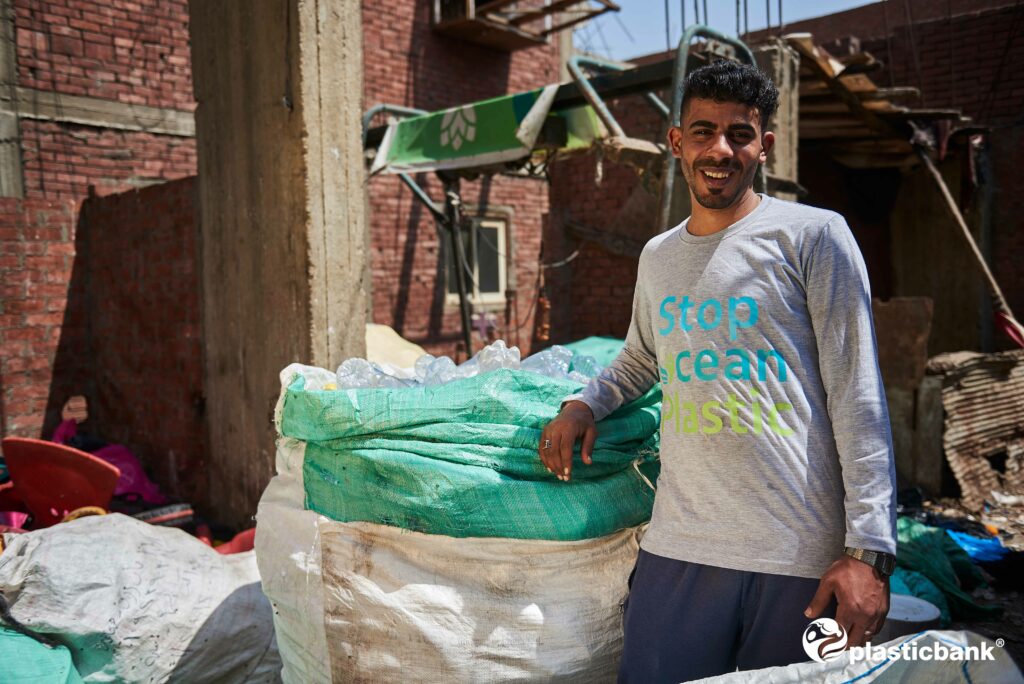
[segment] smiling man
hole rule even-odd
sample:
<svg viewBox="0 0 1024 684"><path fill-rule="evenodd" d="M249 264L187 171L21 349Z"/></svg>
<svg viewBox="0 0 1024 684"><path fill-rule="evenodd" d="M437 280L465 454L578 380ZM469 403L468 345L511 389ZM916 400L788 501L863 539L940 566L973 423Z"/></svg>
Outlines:
<svg viewBox="0 0 1024 684"><path fill-rule="evenodd" d="M668 141L690 188L693 214L679 226L650 240L640 257L631 324L622 353L578 395L567 398L558 417L545 427L537 450L545 465L563 481L570 480L576 441L584 464L590 463L599 431L595 423L660 382L662 391L661 470L653 513L630 584L620 681L651 683L680 681L807 660L802 639L811 618L832 614L847 631L849 646L862 644L878 632L888 609L888 578L895 561L894 468L886 404L878 366L866 269L854 239L841 215L754 193L752 182L775 142L766 124L777 107L778 93L771 81L755 68L723 60L692 72L685 82L681 125L669 129Z"/></svg>

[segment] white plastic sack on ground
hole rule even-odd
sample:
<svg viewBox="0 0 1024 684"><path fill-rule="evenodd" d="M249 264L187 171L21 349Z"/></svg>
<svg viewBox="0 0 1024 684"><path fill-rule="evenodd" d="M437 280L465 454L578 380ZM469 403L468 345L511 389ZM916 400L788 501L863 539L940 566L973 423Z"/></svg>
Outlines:
<svg viewBox="0 0 1024 684"><path fill-rule="evenodd" d="M256 551L265 593L271 599L286 682L420 681L443 682L548 681L614 681L621 651L621 605L638 548L638 529L627 529L599 539L565 542L485 538L456 538L424 534L368 523L339 523L303 509L302 464L304 443L283 437L278 445L278 472L261 499L257 517Z"/></svg>
<svg viewBox="0 0 1024 684"><path fill-rule="evenodd" d="M366 348L366 359L371 362L381 364L388 364L400 368L411 368L419 358L426 353L423 348L405 339L389 326L381 324L367 323L365 336Z"/></svg>
<svg viewBox="0 0 1024 684"><path fill-rule="evenodd" d="M0 556L0 590L11 605L11 615L30 629L55 636L71 650L75 666L86 682L280 682L280 666L269 603L262 593L253 552L223 556L181 530L152 526L129 517L116 514L84 518L23 535L5 535L6 548Z"/></svg>
<svg viewBox="0 0 1024 684"><path fill-rule="evenodd" d="M873 648L886 648L885 657L872 659L856 658L853 650L847 650L842 655L824 663L809 662L787 666L740 672L698 681L707 684L796 684L805 682L875 684L889 683L910 684L962 684L966 683L1005 684L1023 684L1024 680L1009 654L992 640L971 632L959 631L928 631L912 636L903 636ZM944 648L946 653L956 650L969 658L951 656L944 659L924 659L923 654L933 655L936 647ZM900 649L901 657L894 657L890 649ZM989 652L992 659L983 659L976 656ZM985 644L991 651L983 650Z"/></svg>

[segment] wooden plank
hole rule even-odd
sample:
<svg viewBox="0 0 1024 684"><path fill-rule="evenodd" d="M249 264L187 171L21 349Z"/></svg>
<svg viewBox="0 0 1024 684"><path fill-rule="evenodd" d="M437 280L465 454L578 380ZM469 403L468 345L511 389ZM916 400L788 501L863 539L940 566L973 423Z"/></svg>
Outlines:
<svg viewBox="0 0 1024 684"><path fill-rule="evenodd" d="M842 76L838 79L846 89L859 97L863 97L878 90L877 85L867 76L863 74L854 74L846 76ZM821 77L820 74L812 79L801 80L800 87L800 95L829 93L830 89L827 84Z"/></svg>
<svg viewBox="0 0 1024 684"><path fill-rule="evenodd" d="M851 139L869 139L874 138L878 135L866 127L857 127L826 129L806 129L801 125L799 133L800 140L828 140Z"/></svg>
<svg viewBox="0 0 1024 684"><path fill-rule="evenodd" d="M832 113L849 112L848 107L843 103L833 98L816 102L810 102L806 103L801 100L799 112L801 116L811 116L823 113ZM872 110L893 111L908 111L903 107L895 107L889 100L867 100L862 102L865 108Z"/></svg>
<svg viewBox="0 0 1024 684"><path fill-rule="evenodd" d="M892 88L881 88L871 91L860 91L852 90L862 102L868 102L874 100L900 100L920 96L918 89L910 87L896 87ZM813 84L819 86L816 92L809 92L801 94L800 102L802 106L806 103L833 102L837 101L832 93L819 80L815 80ZM812 84L808 80L807 89L813 88Z"/></svg>
<svg viewBox="0 0 1024 684"><path fill-rule="evenodd" d="M874 112L866 109L845 79L835 77L835 72L823 59L811 43L809 48L810 39L789 40L789 42L802 56L807 58L807 63L813 69L817 71L820 78L834 95L841 101L849 107L850 111L870 129L880 135L893 136L899 134L892 126L878 117ZM848 78L855 79L865 79L873 89L877 88L866 76L859 74Z"/></svg>
<svg viewBox="0 0 1024 684"><path fill-rule="evenodd" d="M525 12L510 20L512 24L518 26L543 18L555 12L557 12L579 3L580 0L554 0L551 4Z"/></svg>
<svg viewBox="0 0 1024 684"><path fill-rule="evenodd" d="M874 95L878 97L894 99L913 98L920 98L920 89L913 87L887 87L885 88L878 88Z"/></svg>
<svg viewBox="0 0 1024 684"><path fill-rule="evenodd" d="M490 17L483 18L450 20L434 26L434 30L442 34L454 37L481 45L506 51L513 51L545 44L545 40L540 35L520 29L514 26L497 22Z"/></svg>
<svg viewBox="0 0 1024 684"><path fill-rule="evenodd" d="M550 28L543 31L540 35L547 36L553 33L557 33L582 22L587 21L603 13L605 10L596 10L589 13L585 13L559 24L555 25Z"/></svg>
<svg viewBox="0 0 1024 684"><path fill-rule="evenodd" d="M480 14L496 11L516 2L518 0L491 0L476 7L476 12Z"/></svg>
<svg viewBox="0 0 1024 684"><path fill-rule="evenodd" d="M70 123L106 128L141 131L185 137L195 137L194 114L188 111L151 107L97 98L62 94L18 87L13 89L0 90L0 110L15 111L23 118Z"/></svg>
<svg viewBox="0 0 1024 684"><path fill-rule="evenodd" d="M24 190L20 136L18 116L15 112L0 112L0 197L24 197ZM15 40L14 33L12 0L0 0L0 85L5 92L10 92L17 78Z"/></svg>

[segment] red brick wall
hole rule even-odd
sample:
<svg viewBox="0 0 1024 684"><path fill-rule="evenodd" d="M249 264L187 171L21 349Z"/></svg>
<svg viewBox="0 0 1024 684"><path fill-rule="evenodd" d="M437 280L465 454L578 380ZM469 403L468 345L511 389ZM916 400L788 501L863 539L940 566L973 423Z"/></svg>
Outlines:
<svg viewBox="0 0 1024 684"><path fill-rule="evenodd" d="M65 95L86 96L124 103L191 111L195 108L192 90L186 0L151 0L96 2L85 0L13 0L18 86ZM83 197L91 184L99 194L119 192L162 181L196 174L195 144L192 138L35 120L25 117L20 122L26 197Z"/></svg>
<svg viewBox="0 0 1024 684"><path fill-rule="evenodd" d="M93 2L88 0L14 0L19 86L74 95L83 95L129 103L186 110L194 109L190 65L187 0L110 0Z"/></svg>
<svg viewBox="0 0 1024 684"><path fill-rule="evenodd" d="M579 248L579 255L565 268L549 275L551 279L564 285L553 304L553 335L557 341L569 341L593 335L625 336L628 329L637 268L637 258L614 254L594 242L581 242L569 237L567 223L578 223L590 229L623 236L641 246L656 233L657 187L643 189L638 175L632 168L604 159L598 174L599 156L592 152L556 163L552 170L552 196L553 216L551 241L562 240L558 252L565 255ZM668 124L641 97L633 96L611 103L611 111L628 136L661 142Z"/></svg>
<svg viewBox="0 0 1024 684"><path fill-rule="evenodd" d="M196 174L195 139L149 133L108 129L23 119L20 126L21 132L25 193L27 197L85 197L91 184L100 195L126 191L134 188Z"/></svg>
<svg viewBox="0 0 1024 684"><path fill-rule="evenodd" d="M0 272L4 273L0 286L0 434L40 437L53 375L52 371L63 322L74 257L75 205L69 200L12 199L4 198L0 200Z"/></svg>
<svg viewBox="0 0 1024 684"><path fill-rule="evenodd" d="M430 30L429 2L388 3L377 0L363 0L364 61L364 109L380 103L405 105L431 111L500 95L528 90L558 81L558 56L555 44L506 53L446 37ZM433 219L396 176L371 178L368 189L371 231L374 321L389 325L433 353L453 354L462 331L457 307L444 304L445 280L438 235ZM529 353L533 326L531 306L535 299L542 226L549 209L547 185L540 181L496 176L491 179L463 183L463 200L470 205L504 206L513 210L509 229L515 233L516 250L515 263L518 288L518 321L506 326L504 312L499 312L499 336L519 343L524 354ZM440 184L433 174L420 174L419 179L437 203L443 200Z"/></svg>
<svg viewBox="0 0 1024 684"><path fill-rule="evenodd" d="M862 40L884 37L887 33L911 23L945 20L951 16L955 19L960 15L1014 5L1016 0L946 0L939 2L935 0L900 0L896 2L875 2L844 11L800 21L784 23L783 33L808 32L813 34L817 43L824 44L853 35ZM778 28L751 32L747 38L748 43L754 43L769 35L778 34Z"/></svg>
<svg viewBox="0 0 1024 684"><path fill-rule="evenodd" d="M165 490L198 502L205 496L206 433L203 418L203 385L198 258L197 189L194 177L115 195L91 198L82 205L78 245L81 253L75 264L85 272L84 298L70 301L68 307L83 311L87 332L85 349L66 348L70 368L75 358L88 360L72 376L84 379L96 431L102 438L129 446Z"/></svg>
<svg viewBox="0 0 1024 684"><path fill-rule="evenodd" d="M166 491L198 501L205 493L203 406L195 182L194 177L122 194L87 199L78 213L72 200L0 200L0 265L4 270L0 307L0 428L3 434L48 438L59 420L59 410L69 395L84 394L90 402L90 418L83 430L131 448Z"/></svg>
<svg viewBox="0 0 1024 684"><path fill-rule="evenodd" d="M22 117L19 128L26 199L0 199L0 433L49 437L64 400L72 393L86 393L93 405L91 431L134 448L166 488L188 495L202 488L188 467L202 464L205 433L196 415L201 405L194 211L194 179L117 197L86 199L90 186L101 196L196 174L195 144L193 138ZM66 96L81 96L134 105L193 111L186 0L111 0L13 0L18 87Z"/></svg>

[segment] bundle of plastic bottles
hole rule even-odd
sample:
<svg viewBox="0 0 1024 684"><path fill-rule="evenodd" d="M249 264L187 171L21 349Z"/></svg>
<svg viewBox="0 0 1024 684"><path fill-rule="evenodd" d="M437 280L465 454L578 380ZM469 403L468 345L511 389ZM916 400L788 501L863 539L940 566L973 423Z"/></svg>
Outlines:
<svg viewBox="0 0 1024 684"><path fill-rule="evenodd" d="M304 442L303 477L306 508L341 522L365 521L455 537L488 536L564 540L593 538L647 521L654 496L648 483L656 478L660 392L657 387L600 422L591 466L578 462L571 482L561 482L545 469L536 452L542 428L558 414L563 398L581 389L622 346L622 341L591 338L564 347L555 346L522 360L518 349L496 341L459 366L447 357L422 356L413 368L401 369L360 359L347 359L336 372L306 367L290 367L281 375L284 385L278 425L282 436Z"/></svg>

